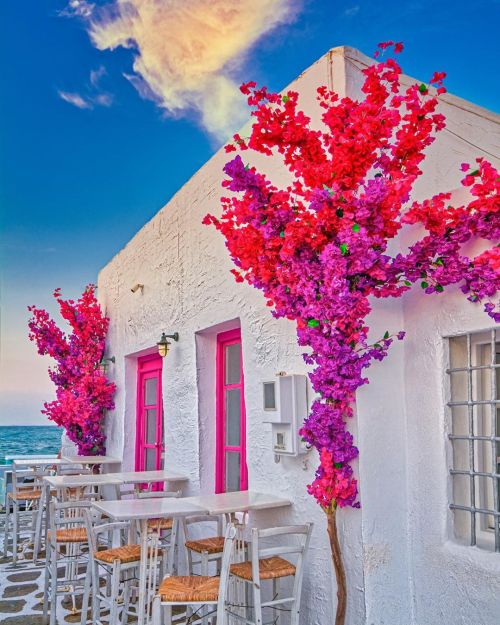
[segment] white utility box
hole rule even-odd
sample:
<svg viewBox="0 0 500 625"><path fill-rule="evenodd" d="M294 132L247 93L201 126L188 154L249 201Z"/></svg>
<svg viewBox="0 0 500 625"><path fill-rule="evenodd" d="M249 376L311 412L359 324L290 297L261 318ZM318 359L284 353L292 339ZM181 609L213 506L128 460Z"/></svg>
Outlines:
<svg viewBox="0 0 500 625"><path fill-rule="evenodd" d="M263 382L263 407L265 411L276 411L276 418L265 421L271 424L273 452L277 455L296 456L307 451L306 445L302 441L298 433L309 411L307 388L307 376L299 374L285 375L277 376L276 382Z"/></svg>

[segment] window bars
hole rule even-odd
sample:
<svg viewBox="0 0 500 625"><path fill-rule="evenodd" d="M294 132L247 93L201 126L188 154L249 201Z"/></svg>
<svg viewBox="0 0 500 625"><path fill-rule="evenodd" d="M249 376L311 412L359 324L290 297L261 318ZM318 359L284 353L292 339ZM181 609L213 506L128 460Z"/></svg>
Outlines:
<svg viewBox="0 0 500 625"><path fill-rule="evenodd" d="M447 405L450 413L451 431L449 435L453 451L451 472L453 487L451 508L454 512L455 535L473 545L479 544L492 550L494 536L494 551L500 552L499 464L500 460L500 401L499 397L500 375L500 344L494 328L490 330L449 337L449 366L447 370L450 394L450 400Z"/></svg>

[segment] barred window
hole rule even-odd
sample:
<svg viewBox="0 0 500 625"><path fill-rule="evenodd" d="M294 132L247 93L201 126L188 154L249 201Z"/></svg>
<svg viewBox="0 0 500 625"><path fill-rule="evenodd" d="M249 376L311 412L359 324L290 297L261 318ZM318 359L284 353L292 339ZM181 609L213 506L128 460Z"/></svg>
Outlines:
<svg viewBox="0 0 500 625"><path fill-rule="evenodd" d="M451 455L452 502L449 507L453 510L454 535L459 541L500 552L499 465L500 459L500 344L497 340L497 330L490 330L449 337L449 366L447 370L449 385L449 400Z"/></svg>

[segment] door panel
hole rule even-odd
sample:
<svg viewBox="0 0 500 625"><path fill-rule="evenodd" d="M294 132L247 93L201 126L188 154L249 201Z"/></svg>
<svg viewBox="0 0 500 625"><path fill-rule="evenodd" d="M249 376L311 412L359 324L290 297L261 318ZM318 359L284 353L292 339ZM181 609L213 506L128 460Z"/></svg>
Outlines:
<svg viewBox="0 0 500 625"><path fill-rule="evenodd" d="M136 471L162 469L162 456L164 448L162 385L162 358L156 354L138 359L137 382L137 418L136 441ZM154 485L153 489L157 491L160 485Z"/></svg>
<svg viewBox="0 0 500 625"><path fill-rule="evenodd" d="M242 361L241 336L240 329L219 334L217 338L216 389L217 418L216 423L216 492L230 492L248 489L248 482L246 460L246 419L244 393L244 379Z"/></svg>

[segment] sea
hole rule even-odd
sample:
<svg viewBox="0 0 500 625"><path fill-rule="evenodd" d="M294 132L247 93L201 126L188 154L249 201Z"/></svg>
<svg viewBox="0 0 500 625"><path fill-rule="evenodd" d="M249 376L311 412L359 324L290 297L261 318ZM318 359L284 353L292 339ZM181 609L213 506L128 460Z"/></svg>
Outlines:
<svg viewBox="0 0 500 625"><path fill-rule="evenodd" d="M43 455L56 454L60 451L61 443L62 428L54 426L0 426L0 465L5 464L5 455L28 455L39 454Z"/></svg>

